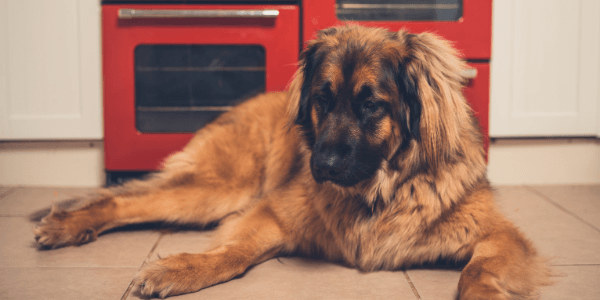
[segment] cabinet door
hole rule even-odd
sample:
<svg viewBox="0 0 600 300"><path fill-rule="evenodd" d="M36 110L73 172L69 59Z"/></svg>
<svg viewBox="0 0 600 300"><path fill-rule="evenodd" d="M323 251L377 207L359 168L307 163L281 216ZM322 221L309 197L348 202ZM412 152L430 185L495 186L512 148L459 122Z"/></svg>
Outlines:
<svg viewBox="0 0 600 300"><path fill-rule="evenodd" d="M8 140L31 139L102 139L101 76L100 43L100 1L59 0L45 1L21 0L0 0L0 139Z"/></svg>
<svg viewBox="0 0 600 300"><path fill-rule="evenodd" d="M598 134L599 103L600 61L600 0L531 0L525 1L508 0L494 1L493 38L491 69L491 97L490 136L495 137L522 136L588 136Z"/></svg>

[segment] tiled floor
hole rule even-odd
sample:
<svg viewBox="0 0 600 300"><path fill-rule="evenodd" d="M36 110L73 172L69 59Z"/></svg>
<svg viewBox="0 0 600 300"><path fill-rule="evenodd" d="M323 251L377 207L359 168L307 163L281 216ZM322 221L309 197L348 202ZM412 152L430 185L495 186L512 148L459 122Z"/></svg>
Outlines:
<svg viewBox="0 0 600 300"><path fill-rule="evenodd" d="M37 251L33 244L32 224L25 219L26 215L34 210L46 207L51 203L84 193L87 189L0 187L0 299L141 299L137 288L131 286L133 276L146 261L177 252L196 252L204 250L210 238L210 232L185 231L173 233L151 230L115 232L101 236L96 242L78 247L70 247L49 251ZM542 299L600 299L600 185L592 186L544 186L498 187L497 194L500 207L534 242L545 256L551 257L555 270L562 274L555 285L542 289ZM459 270L437 269L413 269L408 271L364 273L332 264L300 258L281 258L268 261L252 268L242 276L229 282L205 289L197 293L172 298L175 299L443 299L453 300L459 276Z"/></svg>

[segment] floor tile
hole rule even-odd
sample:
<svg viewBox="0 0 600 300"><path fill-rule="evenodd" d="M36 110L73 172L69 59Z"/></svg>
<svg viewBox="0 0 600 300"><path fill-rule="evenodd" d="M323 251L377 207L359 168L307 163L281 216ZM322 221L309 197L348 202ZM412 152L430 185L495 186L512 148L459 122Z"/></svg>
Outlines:
<svg viewBox="0 0 600 300"><path fill-rule="evenodd" d="M0 299L7 300L19 300L26 299L30 300L41 299L45 300L96 299L100 300L113 299L121 299L138 268L0 268Z"/></svg>
<svg viewBox="0 0 600 300"><path fill-rule="evenodd" d="M555 203L561 206L568 211L574 214L600 231L600 185L580 185L578 186L532 186L530 187Z"/></svg>
<svg viewBox="0 0 600 300"><path fill-rule="evenodd" d="M95 242L85 245L38 252L33 243L32 224L22 217L6 216L24 216L38 209L47 207L52 203L85 194L93 189L83 189L0 187L0 290L0 299L120 299L136 272L160 238L151 259L181 252L201 252L209 249L213 231L190 230L173 232L148 230L136 231L119 231L103 235ZM542 299L597 299L600 289L600 236L600 232L582 221L598 226L600 186L576 187L566 186L560 187L537 186L533 187L497 187L498 202L502 211L533 241L543 255L553 258L554 270L566 276L557 278L557 284L542 289ZM327 262L298 258L280 258L270 260L248 270L244 275L225 283L210 287L196 293L174 297L176 299L416 299L402 271L364 273ZM454 270L412 269L407 273L422 299L443 299L454 300L460 273ZM141 299L136 286L127 299ZM548 199L562 206L568 213L556 207Z"/></svg>
<svg viewBox="0 0 600 300"><path fill-rule="evenodd" d="M243 276L221 284L204 289L198 292L175 297L171 299L183 300L200 299L408 299L417 299L402 272L382 272L362 273L356 270L325 262L298 258L281 258L267 261L248 270ZM141 299L137 287L132 292L128 299Z"/></svg>
<svg viewBox="0 0 600 300"><path fill-rule="evenodd" d="M549 287L542 288L541 295L541 300L562 300L566 299L589 300L596 300L600 298L600 265L588 265L584 266L559 266L555 267L555 271L560 272L563 276L555 279L556 283Z"/></svg>
<svg viewBox="0 0 600 300"><path fill-rule="evenodd" d="M415 269L406 271L422 300L454 300L458 292L457 288L460 276L460 270L450 270L442 269L438 270L420 269Z"/></svg>
<svg viewBox="0 0 600 300"><path fill-rule="evenodd" d="M99 237L97 241L76 247L66 247L53 250L38 251L34 245L34 236L32 232L33 224L22 217L0 217L0 254L0 267L107 267L111 266L122 267L140 267L159 237L159 233L152 231L125 231L109 233Z"/></svg>
<svg viewBox="0 0 600 300"><path fill-rule="evenodd" d="M197 253L209 250L212 240L211 238L214 233L213 231L193 230L188 230L186 231L182 231L170 233L163 233L163 234L154 252L152 259L156 259L157 255L161 257L166 257L166 256L183 252L192 253Z"/></svg>
<svg viewBox="0 0 600 300"><path fill-rule="evenodd" d="M571 215L561 210L538 195L522 187L498 187L497 192L497 201L501 209L509 219L513 221L538 248L541 254L551 259L551 264L558 265L585 264L600 264L600 232L583 223Z"/></svg>
<svg viewBox="0 0 600 300"><path fill-rule="evenodd" d="M46 208L54 203L74 198L80 196L84 196L94 190L93 188L26 188L20 187L13 191L12 191L4 197L0 198L0 215L14 215L25 216L37 210Z"/></svg>

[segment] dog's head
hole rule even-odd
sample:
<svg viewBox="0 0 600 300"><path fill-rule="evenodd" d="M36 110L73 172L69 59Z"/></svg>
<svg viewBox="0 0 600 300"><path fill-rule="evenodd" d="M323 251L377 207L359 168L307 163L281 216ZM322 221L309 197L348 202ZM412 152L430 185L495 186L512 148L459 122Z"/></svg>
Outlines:
<svg viewBox="0 0 600 300"><path fill-rule="evenodd" d="M318 33L317 38L309 43L301 58L299 68L290 88L290 114L293 122L301 127L312 150L311 165L312 174L317 182L330 181L340 186L348 187L370 178L381 168L383 161L389 163L401 154L415 156L415 160L428 164L439 158L441 146L449 150L458 145L453 138L458 130L456 118L462 118L467 111L460 92L464 79L460 74L464 64L446 42L431 34L414 35L404 32L391 32L383 29L354 26L332 27Z"/></svg>

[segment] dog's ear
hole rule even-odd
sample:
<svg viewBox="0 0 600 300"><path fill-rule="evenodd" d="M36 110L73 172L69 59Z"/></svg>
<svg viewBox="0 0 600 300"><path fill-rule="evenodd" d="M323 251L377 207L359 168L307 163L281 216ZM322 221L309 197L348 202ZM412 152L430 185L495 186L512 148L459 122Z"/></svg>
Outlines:
<svg viewBox="0 0 600 300"><path fill-rule="evenodd" d="M419 97L417 82L409 75L405 66L400 64L396 73L396 82L399 93L401 94L403 106L408 110L408 113L401 113L400 118L402 123L402 127L405 128L405 132L412 138L418 141L421 139L420 130L421 113L422 107Z"/></svg>
<svg viewBox="0 0 600 300"><path fill-rule="evenodd" d="M318 54L320 46L319 40L318 39L309 43L306 48L301 54L298 69L295 74L289 87L289 102L288 111L290 119L289 121L289 125L297 124L306 126L310 121L310 110L311 102L309 98L310 91L314 78L315 72L322 59L322 55Z"/></svg>
<svg viewBox="0 0 600 300"><path fill-rule="evenodd" d="M399 91L404 99L404 104L408 109L408 125L411 135L421 142L423 152L432 160L447 156L444 154L454 152L460 147L461 127L463 122L470 119L470 109L462 94L462 89L466 81L463 74L466 65L451 44L440 37L430 33L412 34L400 31L397 35L400 60L398 67L397 82Z"/></svg>
<svg viewBox="0 0 600 300"><path fill-rule="evenodd" d="M318 31L314 40L310 41L305 49L301 54L297 70L288 89L289 93L289 100L288 111L290 119L289 126L296 124L301 125L305 127L310 126L310 114L311 102L309 98L314 77L327 51L324 45L324 41L331 36L337 34L341 29L338 27L332 27Z"/></svg>
<svg viewBox="0 0 600 300"><path fill-rule="evenodd" d="M308 45L307 49L302 53L300 63L301 63L300 67L302 74L303 80L301 84L300 91L300 96L298 108L298 114L296 118L295 123L300 125L308 121L309 121L310 107L311 103L309 97L311 87L313 82L316 67L316 61L317 59L316 54L318 47L317 42L312 44Z"/></svg>

